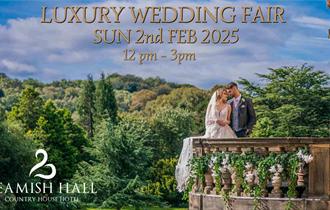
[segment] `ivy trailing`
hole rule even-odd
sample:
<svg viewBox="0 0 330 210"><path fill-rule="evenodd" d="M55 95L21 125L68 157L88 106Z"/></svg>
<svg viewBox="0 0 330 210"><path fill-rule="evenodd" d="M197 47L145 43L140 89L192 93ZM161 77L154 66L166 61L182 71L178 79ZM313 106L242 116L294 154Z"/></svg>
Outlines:
<svg viewBox="0 0 330 210"><path fill-rule="evenodd" d="M307 149L303 148L296 152L279 153L259 154L253 152L241 153L241 154L226 152L221 152L205 156L192 158L191 164L191 177L190 181L194 182L197 178L201 184L205 182L205 174L210 167L212 170L212 175L214 179L216 193L222 196L224 200L227 209L230 209L230 197L229 192L225 193L222 186L223 173L229 170L231 174L235 173L235 182L239 182L244 193L253 197L254 199L254 209L259 209L261 204L259 198L267 196L267 190L266 189L269 182L274 174L289 181L287 197L292 198L297 196L296 192L298 175L297 174L298 170L313 160L313 157L309 154ZM293 208L292 203L290 199L285 209L289 210ZM231 188L232 192L241 191L235 185ZM191 191L192 183L189 189L187 189L187 195Z"/></svg>

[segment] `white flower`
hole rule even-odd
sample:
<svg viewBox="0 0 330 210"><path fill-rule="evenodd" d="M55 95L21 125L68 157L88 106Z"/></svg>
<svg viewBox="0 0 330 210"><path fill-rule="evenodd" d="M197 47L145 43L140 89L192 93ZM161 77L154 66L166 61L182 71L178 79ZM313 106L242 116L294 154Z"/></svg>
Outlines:
<svg viewBox="0 0 330 210"><path fill-rule="evenodd" d="M297 154L298 158L302 161L303 161L307 164L311 162L313 160L313 156L310 154L303 154L302 150L299 150Z"/></svg>
<svg viewBox="0 0 330 210"><path fill-rule="evenodd" d="M253 165L251 163L247 163L245 166L246 169L252 169Z"/></svg>
<svg viewBox="0 0 330 210"><path fill-rule="evenodd" d="M306 161L304 162L308 164L309 163L313 160L313 156L311 155L304 155L303 160Z"/></svg>
<svg viewBox="0 0 330 210"><path fill-rule="evenodd" d="M226 154L225 157L225 159L229 160L229 154Z"/></svg>
<svg viewBox="0 0 330 210"><path fill-rule="evenodd" d="M283 172L283 168L282 165L278 164L271 166L271 169L270 167L269 172L274 173L282 173Z"/></svg>
<svg viewBox="0 0 330 210"><path fill-rule="evenodd" d="M272 167L271 165L271 169L270 167L269 172L274 173L276 172L276 169L274 164Z"/></svg>
<svg viewBox="0 0 330 210"><path fill-rule="evenodd" d="M222 164L224 166L228 164L228 160L227 159L223 159Z"/></svg>
<svg viewBox="0 0 330 210"><path fill-rule="evenodd" d="M222 160L222 164L223 166L228 165L229 161L229 156L230 155L226 154L224 159Z"/></svg>
<svg viewBox="0 0 330 210"><path fill-rule="evenodd" d="M254 176L254 174L252 173L248 173L245 175L245 179L248 183L253 182Z"/></svg>
<svg viewBox="0 0 330 210"><path fill-rule="evenodd" d="M211 161L208 166L209 166L210 169L212 169L214 165Z"/></svg>
<svg viewBox="0 0 330 210"><path fill-rule="evenodd" d="M211 158L211 162L214 163L216 162L217 158L216 156L212 156Z"/></svg>
<svg viewBox="0 0 330 210"><path fill-rule="evenodd" d="M297 154L298 158L303 159L304 154L303 154L302 150L299 150Z"/></svg>

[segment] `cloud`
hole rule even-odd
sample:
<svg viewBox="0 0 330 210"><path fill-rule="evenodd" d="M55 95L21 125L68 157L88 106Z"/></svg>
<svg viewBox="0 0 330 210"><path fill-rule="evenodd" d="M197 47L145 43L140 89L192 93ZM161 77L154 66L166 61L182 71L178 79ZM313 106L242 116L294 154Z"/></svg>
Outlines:
<svg viewBox="0 0 330 210"><path fill-rule="evenodd" d="M149 24L139 25L131 23L128 15L124 17L122 24L40 24L40 18L13 19L9 20L6 25L0 25L0 56L1 60L0 67L11 76L22 78L33 77L47 81L64 78L71 79L83 79L88 73L92 73L96 76L102 71L109 73L133 74L144 77L159 76L173 82L184 83L190 83L202 87L209 87L216 83L227 82L242 77L253 80L257 80L255 72L265 73L269 67L278 67L286 65L300 65L306 63L313 65L325 71L330 72L329 58L327 54L320 51L330 52L329 40L322 38L323 28L328 20L323 18L308 16L301 16L301 12L297 10L290 10L286 24L269 25L265 24L238 24L234 25L226 24L182 24L164 25ZM240 40L238 44L232 45L212 44L208 45L198 44L193 45L185 44L153 44L137 45L133 44L111 45L93 45L93 30L98 28L107 29L133 29L143 28L147 34L157 31L159 27L163 27L165 32L168 28L187 29L193 28L199 31L206 29L221 29L239 27ZM159 59L155 62L147 62L141 66L136 62L123 61L124 49L136 49L136 56L142 52L156 52ZM175 49L179 52L196 52L196 61L186 61L180 65L171 60L171 49ZM225 5L253 5L260 4L253 1L220 1L213 0L209 1L198 2L198 6L207 6L211 7ZM161 5L165 3L138 0L133 3L125 1L112 1L111 6L127 6L143 7L150 4ZM165 4L176 7L183 6L182 2L170 1ZM308 24L318 28L319 33L315 34L307 28ZM195 2L185 1L184 6L196 6ZM109 6L109 3L104 3L89 4L90 7L104 5ZM167 55L164 60L161 55Z"/></svg>
<svg viewBox="0 0 330 210"><path fill-rule="evenodd" d="M0 66L1 66L11 72L15 72L20 73L24 72L28 73L32 73L36 72L36 68L34 66L27 64L17 62L5 59L2 59L0 62Z"/></svg>
<svg viewBox="0 0 330 210"><path fill-rule="evenodd" d="M293 21L301 25L301 26L315 28L326 29L330 27L330 20L326 19L319 18L317 17L306 16L302 16L300 17L294 18Z"/></svg>

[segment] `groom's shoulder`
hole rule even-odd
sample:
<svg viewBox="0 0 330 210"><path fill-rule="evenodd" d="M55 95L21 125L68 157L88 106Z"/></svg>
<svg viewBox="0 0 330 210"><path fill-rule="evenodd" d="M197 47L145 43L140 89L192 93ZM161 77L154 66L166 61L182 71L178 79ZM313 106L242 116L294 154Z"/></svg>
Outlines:
<svg viewBox="0 0 330 210"><path fill-rule="evenodd" d="M243 97L244 100L248 103L252 103L252 99L248 97Z"/></svg>

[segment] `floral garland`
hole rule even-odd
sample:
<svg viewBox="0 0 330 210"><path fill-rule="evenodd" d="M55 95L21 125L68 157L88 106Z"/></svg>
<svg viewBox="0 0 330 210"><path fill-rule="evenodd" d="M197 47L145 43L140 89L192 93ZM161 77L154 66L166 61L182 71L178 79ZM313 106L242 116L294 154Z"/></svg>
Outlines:
<svg viewBox="0 0 330 210"><path fill-rule="evenodd" d="M230 197L228 192L224 192L222 185L223 179L223 174L229 171L231 175L235 174L233 182L239 182L244 193L254 197L254 209L258 209L260 206L260 198L267 195L267 191L266 188L269 180L276 182L279 177L287 178L289 181L287 196L290 198L296 197L296 190L298 177L297 172L313 160L313 156L309 154L306 148L297 150L299 152L279 153L281 154L271 153L267 155L257 154L252 152L237 154L238 153L221 152L200 157L194 157L190 163L191 165L191 175L190 180L192 184L195 180L199 180L201 183L205 183L205 174L210 167L215 183L215 189L216 193L222 195L227 209L230 209ZM290 199L285 209L290 210L293 206ZM237 186L235 185L231 188L231 192L238 192ZM191 187L185 192L190 192L193 184L187 185Z"/></svg>

